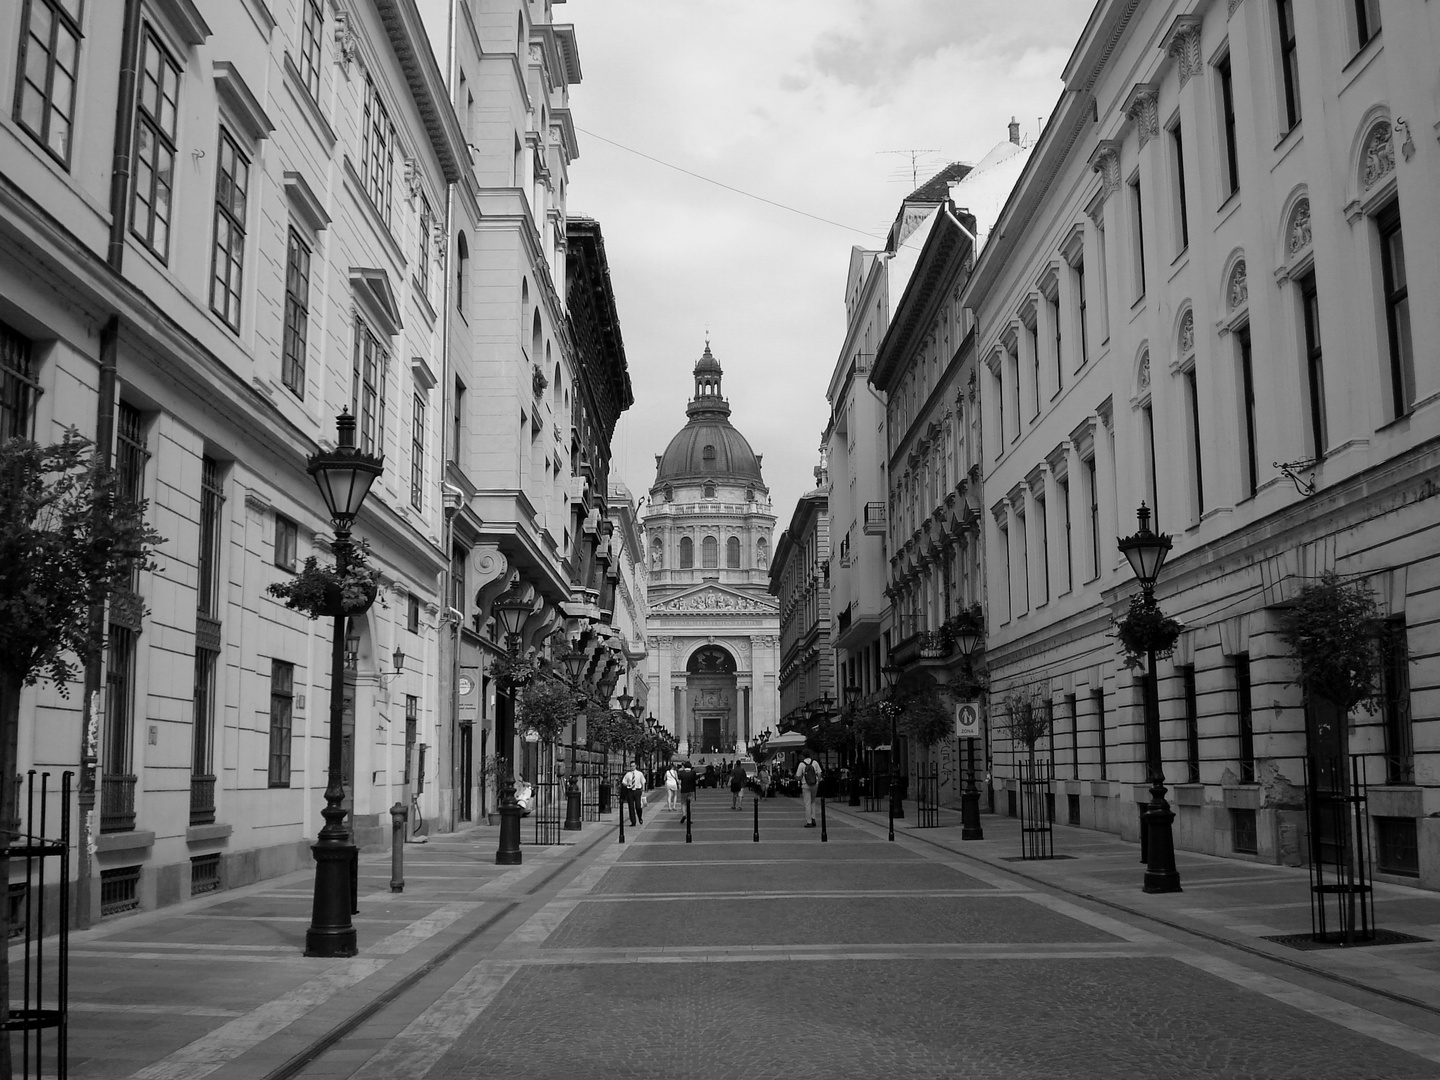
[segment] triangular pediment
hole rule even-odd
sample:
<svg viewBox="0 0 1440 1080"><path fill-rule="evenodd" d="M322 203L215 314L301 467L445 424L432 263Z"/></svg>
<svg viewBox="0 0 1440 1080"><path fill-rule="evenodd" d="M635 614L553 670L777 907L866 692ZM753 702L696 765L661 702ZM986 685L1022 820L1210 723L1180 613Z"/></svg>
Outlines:
<svg viewBox="0 0 1440 1080"><path fill-rule="evenodd" d="M743 614L778 614L778 599L767 594L758 595L715 583L705 583L652 602L649 609L653 614L711 612Z"/></svg>

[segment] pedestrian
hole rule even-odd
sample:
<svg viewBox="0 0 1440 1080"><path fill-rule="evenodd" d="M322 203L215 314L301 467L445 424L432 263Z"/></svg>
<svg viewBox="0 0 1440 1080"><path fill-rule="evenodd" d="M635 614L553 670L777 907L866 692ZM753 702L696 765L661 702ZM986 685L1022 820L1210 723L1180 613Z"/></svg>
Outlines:
<svg viewBox="0 0 1440 1080"><path fill-rule="evenodd" d="M697 784L697 774L690 762L687 760L682 762L678 773L679 787L684 815L682 820L690 821L692 807L695 796Z"/></svg>
<svg viewBox="0 0 1440 1080"><path fill-rule="evenodd" d="M679 787L679 780L677 771L672 761L667 767L665 775L665 782L667 802L666 808L669 812L677 809L677 799Z"/></svg>
<svg viewBox="0 0 1440 1080"><path fill-rule="evenodd" d="M810 754L806 753L797 768L797 779L799 779L803 798L806 821L805 827L815 827L814 812L814 803L821 777L821 770L819 765Z"/></svg>
<svg viewBox="0 0 1440 1080"><path fill-rule="evenodd" d="M629 819L632 827L643 823L643 807L641 801L644 789L644 776L637 763L623 775L621 783L624 795L629 808Z"/></svg>
<svg viewBox="0 0 1440 1080"><path fill-rule="evenodd" d="M729 786L732 793L732 810L741 810L740 797L743 790L745 777L744 770L737 766L731 769Z"/></svg>
<svg viewBox="0 0 1440 1080"><path fill-rule="evenodd" d="M771 780L771 772L767 763L761 764L757 772L757 782L760 793L760 797L768 799Z"/></svg>

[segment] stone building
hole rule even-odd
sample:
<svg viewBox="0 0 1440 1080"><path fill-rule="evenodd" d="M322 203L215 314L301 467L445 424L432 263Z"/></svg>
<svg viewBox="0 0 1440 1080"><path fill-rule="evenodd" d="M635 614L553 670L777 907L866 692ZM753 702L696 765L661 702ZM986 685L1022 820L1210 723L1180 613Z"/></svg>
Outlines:
<svg viewBox="0 0 1440 1080"><path fill-rule="evenodd" d="M770 591L779 601L780 639L779 727L782 731L838 716L839 696L835 682L834 651L831 644L830 579L832 565L829 540L828 475L823 465L815 468L817 488L799 497L789 525L776 544L774 560L770 570Z"/></svg>
<svg viewBox="0 0 1440 1080"><path fill-rule="evenodd" d="M707 345L694 368L695 392L686 409L688 420L657 459L657 474L649 493L643 521L647 556L649 682L656 718L678 738L682 755L733 754L742 750L756 733L775 724L778 714L778 606L768 589L775 518L761 472L761 459L730 421L730 407L722 392L722 367Z"/></svg>
<svg viewBox="0 0 1440 1080"><path fill-rule="evenodd" d="M23 693L20 769L80 769L78 903L81 922L309 866L326 781L331 621L310 621L266 594L313 555L327 561L330 526L305 460L335 440L335 417L346 408L358 418L360 446L386 460L356 525L384 576L383 602L349 624L343 757L351 818L359 843L385 842L389 807L398 800L433 815L435 741L444 525L437 484L446 284L435 221L469 156L413 1L237 3L214 0L75 4L35 0L0 13L0 303L0 438L21 434L51 443L70 425L98 441L130 496L148 499L150 521L166 539L156 566L108 606L106 651L65 698L44 681Z"/></svg>
<svg viewBox="0 0 1440 1080"><path fill-rule="evenodd" d="M984 415L989 662L993 693L1037 693L1054 717L1053 738L1040 744L1054 758L1060 819L1135 838L1147 792L1142 732L1147 679L1124 664L1110 629L1138 588L1115 538L1133 532L1142 501L1174 543L1155 591L1162 610L1185 625L1175 650L1157 669L1162 758L1178 846L1243 859L1298 861L1305 853L1303 758L1336 749L1320 737L1323 714L1303 701L1278 616L1304 586L1328 569L1367 585L1379 604L1390 636L1406 647L1383 673L1379 708L1325 726L1344 735L1338 749L1361 757L1377 875L1440 884L1440 777L1435 770L1440 519L1433 508L1440 472L1440 366L1435 359L1440 307L1409 298L1440 296L1440 214L1433 43L1440 39L1440 11L1434 4L1136 3L1098 3L1064 71L1065 89L961 298L976 314ZM1012 784L1001 746L996 783Z"/></svg>

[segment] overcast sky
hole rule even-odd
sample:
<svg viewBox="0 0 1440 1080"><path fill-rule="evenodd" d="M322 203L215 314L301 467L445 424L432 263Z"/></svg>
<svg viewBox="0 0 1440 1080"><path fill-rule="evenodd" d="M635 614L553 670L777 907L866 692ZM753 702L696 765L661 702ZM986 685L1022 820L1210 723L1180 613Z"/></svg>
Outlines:
<svg viewBox="0 0 1440 1080"><path fill-rule="evenodd" d="M654 458L683 424L694 362L703 350L707 326L736 425L760 455L780 528L786 527L798 496L810 489L828 409L824 393L844 334L844 284L851 245L876 247L912 184L909 153L918 149L921 183L950 160L978 161L1005 133L1013 114L1030 140L1059 97L1061 70L1092 6L1091 0L572 0L556 8L555 21L575 23L584 81L571 93L581 155L572 168L568 211L595 217L602 225L635 397L616 432L612 472L640 497L654 481ZM844 227L822 223L696 179L607 143L604 139Z"/></svg>

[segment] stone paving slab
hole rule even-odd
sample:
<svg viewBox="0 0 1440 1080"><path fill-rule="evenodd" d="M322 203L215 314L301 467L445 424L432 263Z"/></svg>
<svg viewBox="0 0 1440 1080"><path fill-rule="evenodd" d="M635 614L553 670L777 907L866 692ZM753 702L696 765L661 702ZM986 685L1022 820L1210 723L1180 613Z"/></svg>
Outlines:
<svg viewBox="0 0 1440 1080"><path fill-rule="evenodd" d="M1172 959L1094 959L791 963L525 967L508 982L481 1017L428 1074L427 1080L501 1076L509 1080L550 1080L582 1070L589 1079L701 1077L711 1080L749 1080L777 1076L798 1080L892 1076L913 1080L965 1077L969 1080L1106 1080L1130 1075L1185 1080L1222 1076L1241 1080L1419 1080L1440 1074L1436 1063L1336 1026Z"/></svg>
<svg viewBox="0 0 1440 1080"><path fill-rule="evenodd" d="M702 864L680 867L647 865L642 862L623 862L614 867L593 889L594 893L608 894L734 891L742 890L763 892L787 889L808 891L855 890L891 890L988 889L994 886L944 865L916 860L908 862L857 862L853 861L723 865Z"/></svg>
<svg viewBox="0 0 1440 1080"><path fill-rule="evenodd" d="M680 903L635 899L627 904L579 903L543 944L547 949L598 946L647 948L685 945L899 943L932 942L1082 942L1115 940L1111 935L1018 897L967 897L962 904L953 899L922 896L900 898L854 897L798 897L708 900Z"/></svg>
<svg viewBox="0 0 1440 1080"><path fill-rule="evenodd" d="M832 844L768 843L725 842L697 844L649 843L629 845L621 863L656 861L687 861L700 862L741 859L803 861L810 858L832 861L841 860L866 861L881 858L919 861L923 856L892 845L887 849L869 843Z"/></svg>

